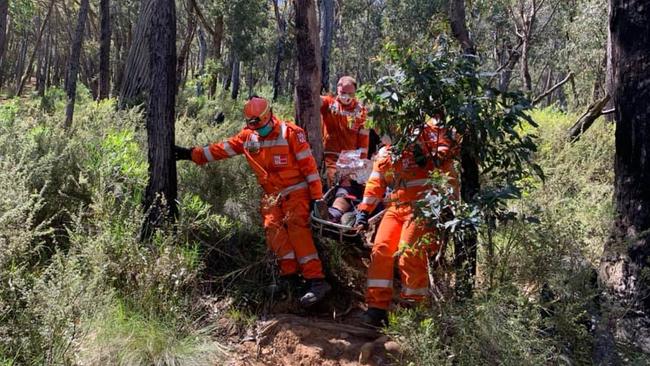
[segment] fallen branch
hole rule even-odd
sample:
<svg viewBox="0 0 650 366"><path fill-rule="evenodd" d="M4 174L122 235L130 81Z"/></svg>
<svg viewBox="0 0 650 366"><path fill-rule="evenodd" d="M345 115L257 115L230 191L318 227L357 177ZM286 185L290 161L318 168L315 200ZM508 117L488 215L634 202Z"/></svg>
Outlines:
<svg viewBox="0 0 650 366"><path fill-rule="evenodd" d="M609 108L611 109L603 110L601 113L601 115L605 115L613 113L616 111L615 108Z"/></svg>
<svg viewBox="0 0 650 366"><path fill-rule="evenodd" d="M595 120L603 114L603 109L610 99L610 95L606 95L603 99L595 102L589 106L587 110L569 130L569 140L573 142L579 139L582 134L592 125Z"/></svg>
<svg viewBox="0 0 650 366"><path fill-rule="evenodd" d="M573 78L574 75L573 72L569 72L567 76L561 81L540 95L533 99L532 104L532 105L536 105L538 103L557 89Z"/></svg>

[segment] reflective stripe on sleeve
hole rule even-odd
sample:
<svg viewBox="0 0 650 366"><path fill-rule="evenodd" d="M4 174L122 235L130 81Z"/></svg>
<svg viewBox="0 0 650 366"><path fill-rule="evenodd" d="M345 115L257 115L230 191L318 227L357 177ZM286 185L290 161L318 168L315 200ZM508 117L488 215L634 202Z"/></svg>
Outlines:
<svg viewBox="0 0 650 366"><path fill-rule="evenodd" d="M312 152L310 148L307 149L300 152L296 153L296 159L298 160L302 160L312 156Z"/></svg>
<svg viewBox="0 0 650 366"><path fill-rule="evenodd" d="M365 204L375 204L379 202L379 199L375 197L365 196L367 197L363 197L362 203Z"/></svg>
<svg viewBox="0 0 650 366"><path fill-rule="evenodd" d="M234 151L228 141L223 143L224 149L228 155L228 156L232 157L236 155L235 151Z"/></svg>
<svg viewBox="0 0 650 366"><path fill-rule="evenodd" d="M308 262L312 260L318 260L319 258L318 253L315 253L308 255L298 258L298 263L302 265L302 264L306 264Z"/></svg>
<svg viewBox="0 0 650 366"><path fill-rule="evenodd" d="M279 258L281 260L285 260L294 259L296 258L295 254L296 253L292 251Z"/></svg>
<svg viewBox="0 0 650 366"><path fill-rule="evenodd" d="M391 288L393 287L393 282L392 280L380 279L368 279L367 282L367 287Z"/></svg>
<svg viewBox="0 0 650 366"><path fill-rule="evenodd" d="M312 173L306 177L306 181L310 183L316 181L317 181L321 178L320 177L318 173Z"/></svg>
<svg viewBox="0 0 650 366"><path fill-rule="evenodd" d="M428 294L428 287L416 288L403 287L401 293L405 296L413 296L415 295L424 296Z"/></svg>
<svg viewBox="0 0 650 366"><path fill-rule="evenodd" d="M203 147L203 153L208 162L212 162L216 160L215 159L211 153L210 150L209 145L207 145Z"/></svg>
<svg viewBox="0 0 650 366"><path fill-rule="evenodd" d="M374 171L370 174L369 179L371 179L376 178L382 180L384 179L384 177L383 173L375 171Z"/></svg>
<svg viewBox="0 0 650 366"><path fill-rule="evenodd" d="M368 135L370 134L369 129L360 129L358 133L362 135Z"/></svg>

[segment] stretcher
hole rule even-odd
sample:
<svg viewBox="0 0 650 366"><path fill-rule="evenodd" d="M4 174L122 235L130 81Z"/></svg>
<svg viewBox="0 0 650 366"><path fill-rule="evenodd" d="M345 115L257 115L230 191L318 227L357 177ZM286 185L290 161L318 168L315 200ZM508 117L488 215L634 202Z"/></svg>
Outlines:
<svg viewBox="0 0 650 366"><path fill-rule="evenodd" d="M360 244L367 249L372 247L376 230L384 214L385 209L379 209L368 219L368 230L358 230L353 227L354 221L349 225L332 222L318 217L315 209L310 213L311 221L312 231L321 238L326 237L332 239L337 240L342 244ZM333 203L338 186L333 186L324 194L323 199L329 206ZM351 214L356 216L356 205L360 203L360 199L359 202L353 202L354 210L345 214Z"/></svg>

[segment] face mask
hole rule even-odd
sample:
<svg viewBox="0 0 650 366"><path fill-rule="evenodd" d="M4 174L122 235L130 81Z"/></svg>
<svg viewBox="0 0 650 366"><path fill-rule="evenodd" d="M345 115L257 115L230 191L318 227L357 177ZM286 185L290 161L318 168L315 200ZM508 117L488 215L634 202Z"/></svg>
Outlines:
<svg viewBox="0 0 650 366"><path fill-rule="evenodd" d="M353 98L348 94L340 94L338 97L339 100L342 104L347 105L351 103Z"/></svg>
<svg viewBox="0 0 650 366"><path fill-rule="evenodd" d="M257 133L262 137L269 135L273 128L272 123L269 121L266 125L256 130Z"/></svg>

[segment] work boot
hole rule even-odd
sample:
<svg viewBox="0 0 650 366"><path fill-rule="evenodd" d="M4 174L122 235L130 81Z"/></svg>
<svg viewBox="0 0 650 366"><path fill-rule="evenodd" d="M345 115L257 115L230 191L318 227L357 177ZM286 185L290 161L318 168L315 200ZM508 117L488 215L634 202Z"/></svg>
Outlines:
<svg viewBox="0 0 650 366"><path fill-rule="evenodd" d="M273 297L279 299L277 300L282 300L297 292L302 285L300 276L297 274L290 274L292 275L281 276L278 278L265 289L265 291L269 297Z"/></svg>
<svg viewBox="0 0 650 366"><path fill-rule="evenodd" d="M367 311L366 310L362 316L362 321L363 323L376 328L380 328L384 327L388 325L388 316L386 310L372 307L369 307Z"/></svg>
<svg viewBox="0 0 650 366"><path fill-rule="evenodd" d="M322 300L327 294L331 290L331 286L323 279L312 279L308 281L308 289L306 293L300 298L300 302L301 306L306 307L312 306Z"/></svg>

